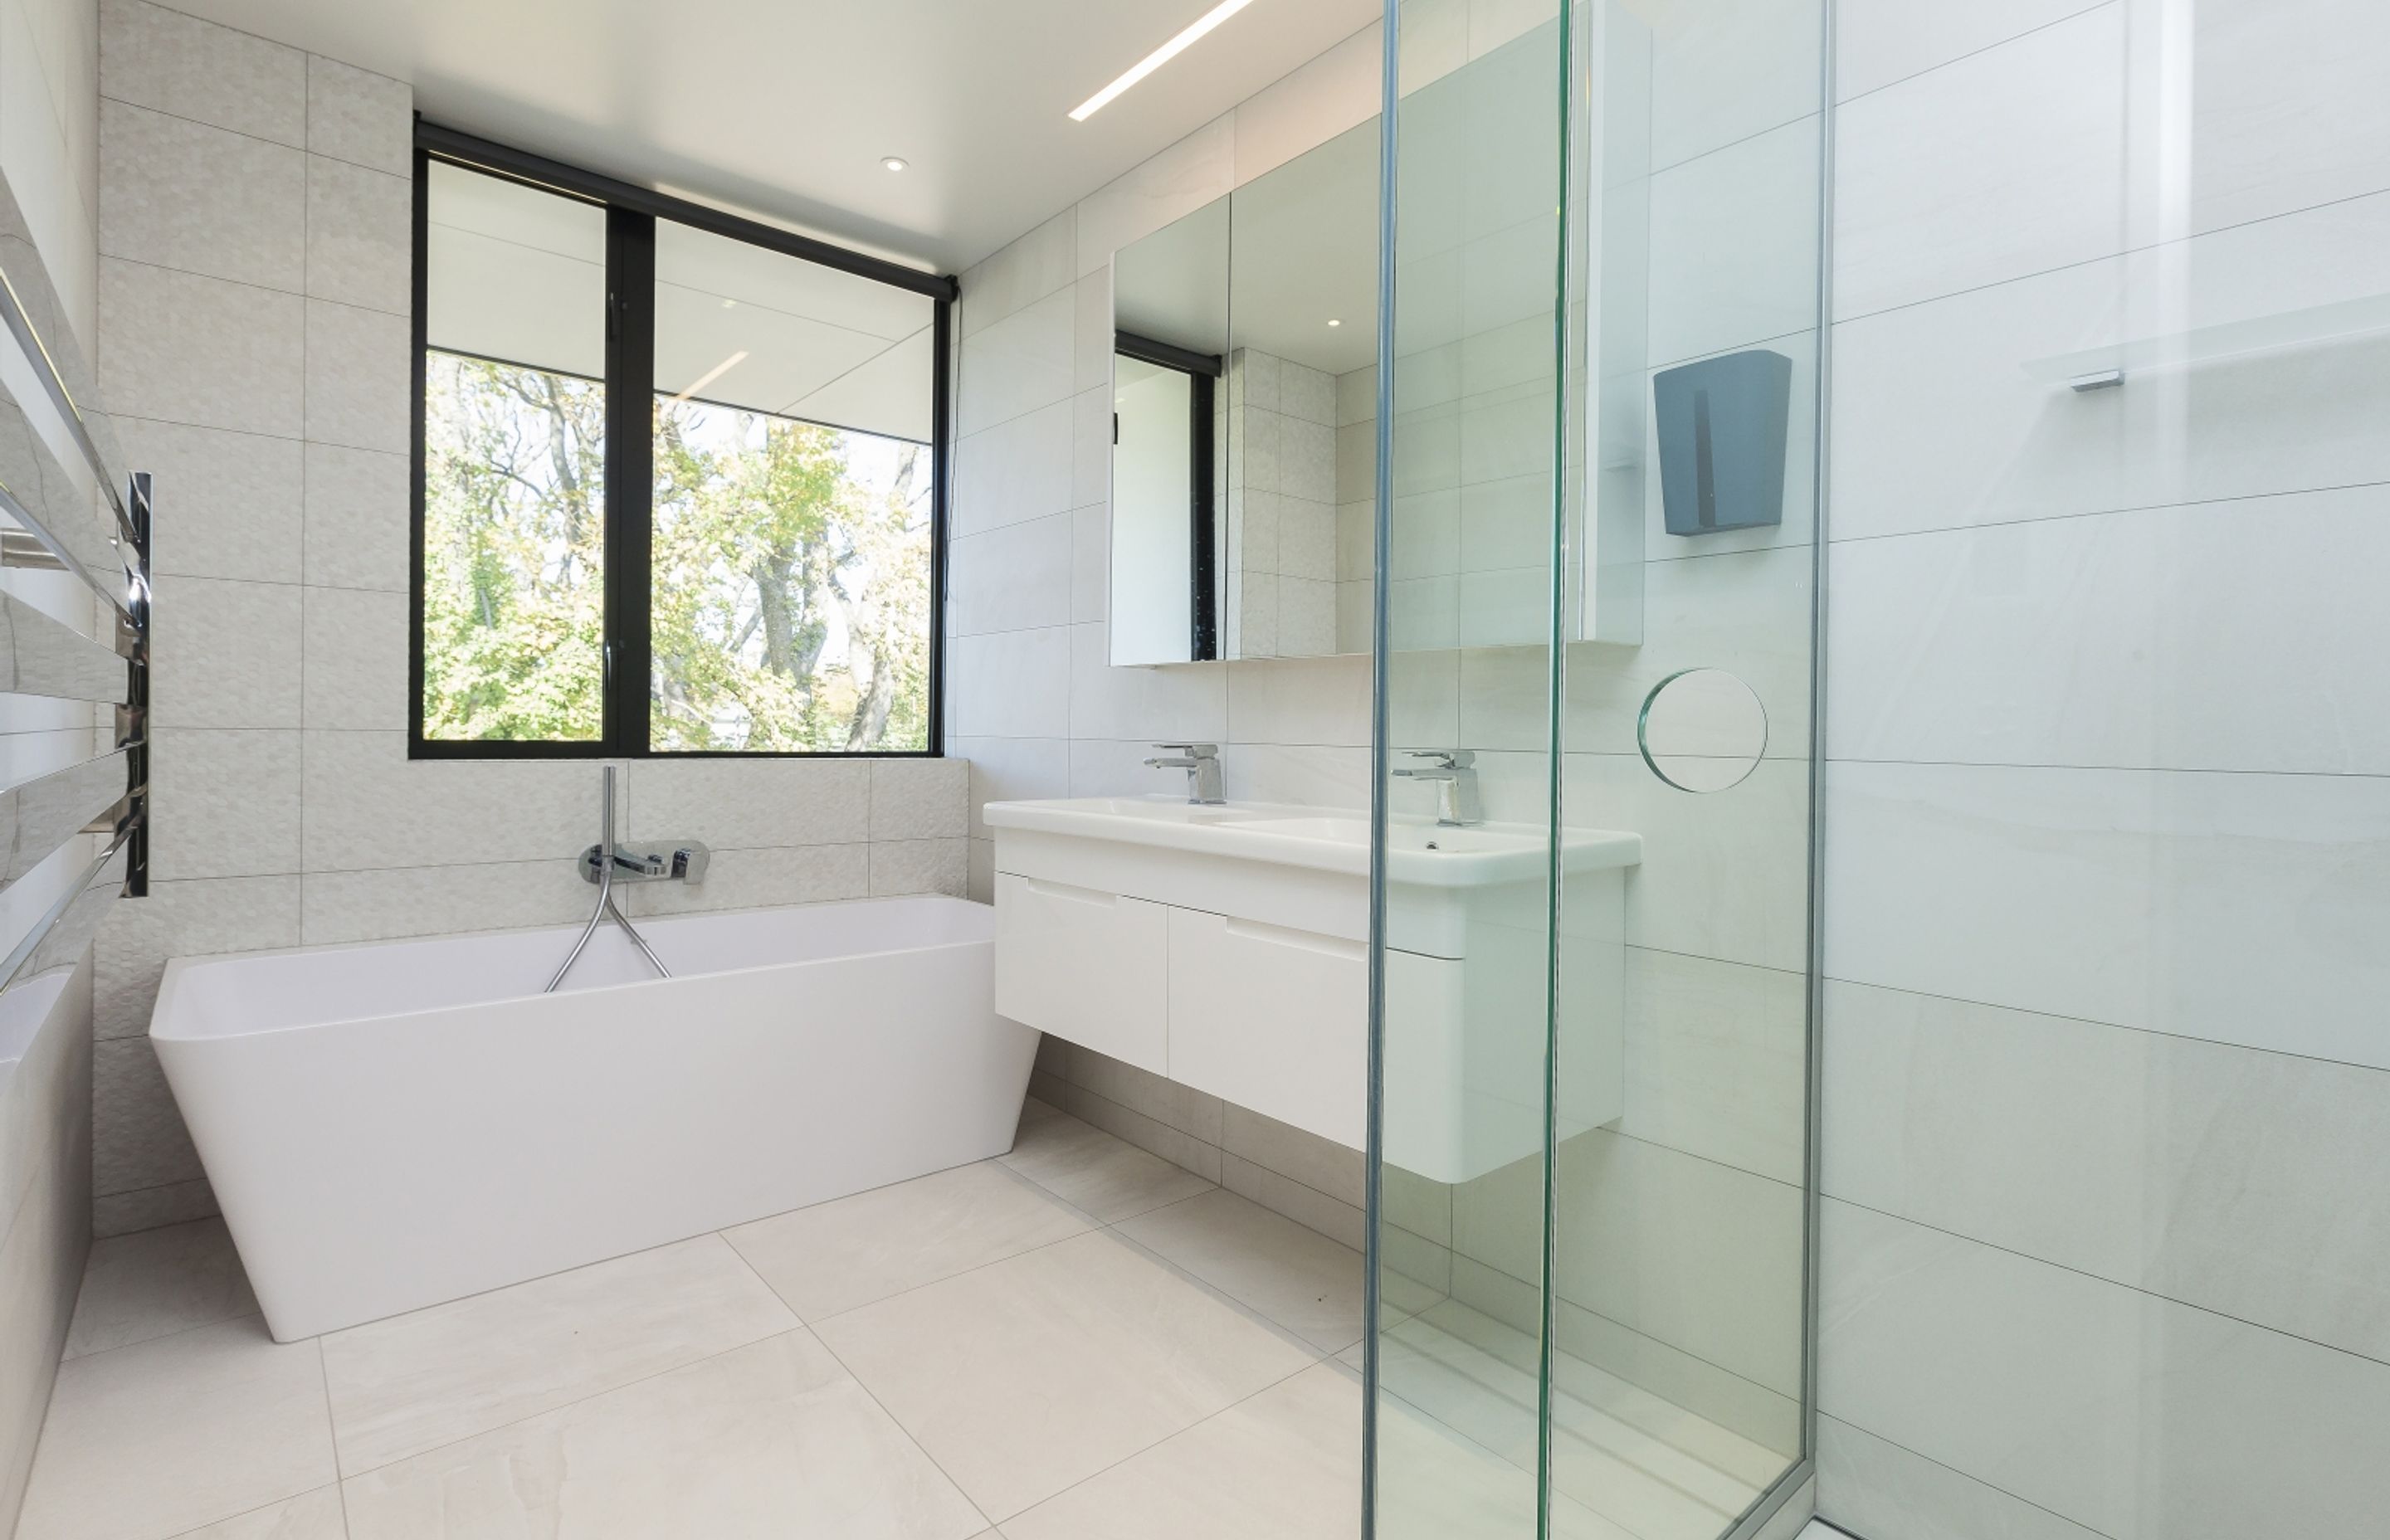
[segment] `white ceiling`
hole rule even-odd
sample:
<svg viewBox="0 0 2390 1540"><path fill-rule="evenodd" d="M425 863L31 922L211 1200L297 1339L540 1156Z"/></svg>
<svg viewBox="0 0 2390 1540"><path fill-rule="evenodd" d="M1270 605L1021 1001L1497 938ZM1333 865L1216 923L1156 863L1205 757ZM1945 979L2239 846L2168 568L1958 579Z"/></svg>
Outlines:
<svg viewBox="0 0 2390 1540"><path fill-rule="evenodd" d="M189 12L413 83L419 110L435 121L610 174L729 206L944 271L965 268L1376 19L1380 0L1257 0L1083 124L1068 111L1209 8L1214 0L172 0ZM910 170L892 174L878 163L891 154L910 160Z"/></svg>

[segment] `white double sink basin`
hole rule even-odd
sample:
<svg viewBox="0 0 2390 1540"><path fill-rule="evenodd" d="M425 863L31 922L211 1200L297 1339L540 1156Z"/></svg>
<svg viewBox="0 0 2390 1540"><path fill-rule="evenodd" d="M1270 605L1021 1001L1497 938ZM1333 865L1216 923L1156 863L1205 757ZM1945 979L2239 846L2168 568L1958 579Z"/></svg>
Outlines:
<svg viewBox="0 0 2390 1540"><path fill-rule="evenodd" d="M1028 1025L1349 1146L1363 1144L1368 1055L1368 820L1360 815L1262 804L1198 805L1158 798L996 802L983 813L996 842L996 1008ZM1389 1161L1436 1181L1460 1181L1541 1149L1548 1004L1550 843L1540 828L1394 821L1387 854L1386 1140ZM1623 1083L1621 1013L1624 874L1641 859L1637 834L1569 829L1561 841L1560 1107L1564 1130L1594 1125L1617 1116Z"/></svg>

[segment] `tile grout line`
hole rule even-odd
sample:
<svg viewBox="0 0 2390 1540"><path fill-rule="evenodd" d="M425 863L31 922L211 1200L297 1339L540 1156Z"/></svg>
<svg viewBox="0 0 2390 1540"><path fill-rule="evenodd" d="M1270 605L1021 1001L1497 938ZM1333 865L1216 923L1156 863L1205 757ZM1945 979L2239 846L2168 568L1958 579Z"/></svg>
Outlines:
<svg viewBox="0 0 2390 1540"><path fill-rule="evenodd" d="M903 1439L936 1471L986 1526L996 1524L980 1504L931 1453L877 1393L796 1309L730 1238L726 1230L715 1232L749 1274L799 1322L799 1329L826 1354L848 1380L867 1397Z"/></svg>
<svg viewBox="0 0 2390 1540"><path fill-rule="evenodd" d="M333 1475L331 1483L340 1505L343 1537L350 1534L345 1479L341 1468L338 1436L338 1420L328 1385L328 1369L323 1351L323 1340L320 1334L311 1340L315 1350L318 1362L319 1380L327 1418L327 1437L331 1445Z"/></svg>
<svg viewBox="0 0 2390 1540"><path fill-rule="evenodd" d="M2127 1282L2075 1265L1845 1197L1821 1193L1828 1200L2012 1258L2044 1266L2089 1281L2230 1322L2248 1328L2380 1367L2390 1368L2390 1358L2346 1347L2134 1283Z"/></svg>
<svg viewBox="0 0 2390 1540"><path fill-rule="evenodd" d="M1912 1457L2074 1526L2101 1540L2112 1540L2105 1533L1979 1476L1903 1444L1855 1420L1819 1409L1819 1417L1842 1423L1852 1430ZM1831 1521L1819 1519L1838 1534L1847 1534Z"/></svg>

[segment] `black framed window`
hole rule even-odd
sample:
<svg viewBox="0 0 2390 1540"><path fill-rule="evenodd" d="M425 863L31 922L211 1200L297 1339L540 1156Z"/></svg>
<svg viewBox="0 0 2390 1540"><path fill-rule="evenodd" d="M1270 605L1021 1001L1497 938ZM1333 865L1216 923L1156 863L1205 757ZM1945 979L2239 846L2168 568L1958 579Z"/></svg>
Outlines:
<svg viewBox="0 0 2390 1540"><path fill-rule="evenodd" d="M418 757L940 753L947 376L953 281L418 123L416 201L414 553L411 752Z"/></svg>

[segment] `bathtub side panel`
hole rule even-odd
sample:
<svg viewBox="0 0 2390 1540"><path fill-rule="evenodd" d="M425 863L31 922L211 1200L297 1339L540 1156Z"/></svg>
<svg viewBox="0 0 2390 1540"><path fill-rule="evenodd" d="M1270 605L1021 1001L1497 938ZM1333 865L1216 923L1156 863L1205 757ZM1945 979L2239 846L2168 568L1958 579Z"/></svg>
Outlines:
<svg viewBox="0 0 2390 1540"><path fill-rule="evenodd" d="M993 1012L990 943L977 943L502 1002L419 1016L196 1041L158 1040L160 1053L276 1337L289 1341L495 1288L996 1154L1009 1148L1034 1051L1035 1033Z"/></svg>

